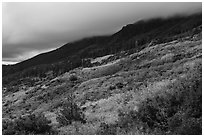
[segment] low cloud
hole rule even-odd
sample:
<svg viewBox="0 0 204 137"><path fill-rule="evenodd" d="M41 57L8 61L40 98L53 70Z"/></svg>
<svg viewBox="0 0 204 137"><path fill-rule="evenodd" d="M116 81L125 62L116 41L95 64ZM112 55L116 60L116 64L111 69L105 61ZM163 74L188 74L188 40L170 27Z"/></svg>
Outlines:
<svg viewBox="0 0 204 137"><path fill-rule="evenodd" d="M155 17L166 17L171 16L175 14L189 14L197 12L202 10L202 3L140 3L64 3L58 2L60 3L3 3L3 16L2 21L3 33L2 42L3 40L2 54L3 60L17 61L21 61L48 50L54 49L66 43L85 37L96 35L104 35L113 33L119 30L122 26L127 24L136 22L137 20L150 18Z"/></svg>

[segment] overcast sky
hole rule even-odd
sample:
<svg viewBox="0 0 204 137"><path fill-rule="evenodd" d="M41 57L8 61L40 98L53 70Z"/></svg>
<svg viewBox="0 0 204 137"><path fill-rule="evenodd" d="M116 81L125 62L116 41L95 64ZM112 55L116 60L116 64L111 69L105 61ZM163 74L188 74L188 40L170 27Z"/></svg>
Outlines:
<svg viewBox="0 0 204 137"><path fill-rule="evenodd" d="M157 16L164 17L170 16L176 14L190 14L196 12L201 11L202 7L201 3L134 3L3 3L2 9L3 7L2 27L3 31L2 36L2 55L3 63L8 62L8 63L17 62L27 59L36 55L40 53L54 49L61 46L66 43L69 42L86 37L97 35L102 35L115 33L116 31L120 30L122 26L127 24L136 22L137 20L155 17Z"/></svg>

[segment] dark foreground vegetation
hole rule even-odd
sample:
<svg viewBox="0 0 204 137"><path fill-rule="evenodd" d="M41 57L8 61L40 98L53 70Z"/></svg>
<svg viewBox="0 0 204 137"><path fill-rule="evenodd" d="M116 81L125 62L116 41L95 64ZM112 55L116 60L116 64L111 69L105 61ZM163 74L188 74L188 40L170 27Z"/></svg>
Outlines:
<svg viewBox="0 0 204 137"><path fill-rule="evenodd" d="M102 123L98 132L98 134L108 134L106 135L115 134L153 134L186 135L202 135L202 69L200 64L197 72L189 72L187 77L179 80L175 83L171 85L168 91L163 91L151 98L148 98L141 103L138 111L133 111L128 112L120 111L119 116L119 120L116 124L112 124L108 125L109 124Z"/></svg>
<svg viewBox="0 0 204 137"><path fill-rule="evenodd" d="M42 134L40 135L47 134L54 134L56 133L49 124L51 122L45 118L43 114L36 115L32 114L30 114L25 116L14 119L16 120L10 121L12 120L3 119L2 124L2 130L4 135L35 135Z"/></svg>
<svg viewBox="0 0 204 137"><path fill-rule="evenodd" d="M197 72L189 72L187 77L179 80L175 84L169 85L169 91L163 91L153 96L155 97L148 98L141 103L137 112L133 110L128 112L120 111L119 114L119 120L115 124L111 124L101 123L101 124L96 134L108 135L121 134L166 134L173 135L171 134L184 135L202 135L202 75L202 71L201 66L196 66L199 67ZM3 133L8 135L17 134L58 134L58 130L48 124L51 122L45 118L42 113L38 115L30 114L25 116L17 118L12 121L3 118ZM86 123L86 120L82 111L77 105L72 102L68 101L64 103L62 111L58 115L57 119L61 126L71 125L73 121L78 121L82 123Z"/></svg>
<svg viewBox="0 0 204 137"><path fill-rule="evenodd" d="M51 121L46 118L43 113L37 114L30 114L32 113L22 116L18 117L13 120L7 119L3 119L2 122L2 129L3 135L48 135L46 134L51 135L58 134L58 132L56 128L51 125ZM86 123L83 112L80 109L73 101L70 97L71 100L72 101L68 100L62 105L62 109L59 113L57 117L57 120L61 126L69 125L72 124L73 121L78 121L82 123Z"/></svg>

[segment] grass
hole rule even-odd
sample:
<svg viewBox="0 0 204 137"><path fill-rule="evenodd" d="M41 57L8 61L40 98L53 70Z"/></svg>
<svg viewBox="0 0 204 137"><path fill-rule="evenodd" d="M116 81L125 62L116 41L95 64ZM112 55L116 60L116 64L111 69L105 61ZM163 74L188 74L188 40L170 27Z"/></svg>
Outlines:
<svg viewBox="0 0 204 137"><path fill-rule="evenodd" d="M133 110L127 112L119 111L119 121L114 125L109 125L103 124L100 132L101 134L108 133L111 131L115 132L110 134L112 134L132 133L138 134L138 132L141 134L167 134L190 135L198 135L202 134L202 72L201 65L197 64L194 70L188 73L186 77L178 79L176 82L169 85L167 91L163 91L152 97L150 97L140 103L138 112ZM120 129L117 132L116 127Z"/></svg>
<svg viewBox="0 0 204 137"><path fill-rule="evenodd" d="M195 50L190 49L188 45L171 44L174 50L165 54L167 47L163 46L164 50L156 49L147 51L150 53L142 53L139 60L123 60L116 64L106 65L83 70L82 75L73 73L67 77L57 80L53 80L53 82L46 82L48 88L42 89L39 87L28 93L25 97L24 102L17 105L12 105L11 101L7 106L3 106L6 110L5 116L18 112L24 113L22 108L36 112L56 110L58 109L60 112L57 119L60 124L58 128L59 133L53 131L49 121L43 116L29 116L25 119L20 117L11 122L11 120L3 121L3 134L86 134L112 135L119 134L133 134L150 134L185 135L202 134L202 65L200 56L195 58L193 55L200 55L200 50L195 49ZM77 104L83 105L86 102L87 107L82 111ZM19 90L15 87L11 88L8 92L16 92ZM88 81L84 81L83 76L86 76ZM63 101L68 97L71 101ZM79 86L80 82L84 83Z"/></svg>

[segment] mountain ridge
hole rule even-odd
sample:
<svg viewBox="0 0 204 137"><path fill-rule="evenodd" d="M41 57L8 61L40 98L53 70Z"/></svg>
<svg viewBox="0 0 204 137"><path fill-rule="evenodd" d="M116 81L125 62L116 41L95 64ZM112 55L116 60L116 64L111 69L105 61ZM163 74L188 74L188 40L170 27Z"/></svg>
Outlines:
<svg viewBox="0 0 204 137"><path fill-rule="evenodd" d="M95 36L91 37L83 38L82 39L71 42L68 43L61 46L54 50L42 53L28 59L20 62L14 65L16 65L22 63L28 60L30 60L39 56L45 55L46 54L53 53L53 52L61 50L61 48L64 48L64 46L70 46L75 43L86 40L94 38L96 38L105 37L103 38L114 36L116 35L124 32L125 34L129 33L130 35L130 31L127 30L131 30L135 28L135 27L133 26L138 25L142 24L141 25L149 21L156 21L158 25L159 21L165 20L163 21L167 20L167 22L169 18L159 18L159 17L157 18L148 19L144 20L140 20L132 24L128 24L123 26L119 31L111 35L103 36ZM186 16L179 15L170 17L171 18L186 18L184 17ZM202 13L198 13L194 14L199 16ZM185 17L188 17L193 15L189 15L187 16ZM146 28L146 30L149 30L149 28ZM136 31L138 30L133 30ZM124 31L129 31L127 32ZM141 26L137 26L139 27ZM143 26L142 28L144 28Z"/></svg>
<svg viewBox="0 0 204 137"><path fill-rule="evenodd" d="M7 67L3 66L4 71L3 72L3 76L14 74L18 72L22 72L22 71L36 66L48 64L52 65L53 64L60 64L56 62L75 62L73 61L78 60L77 66L79 66L82 59L87 58L93 58L110 54L125 50L136 48L138 51L145 47L145 44L154 40L158 42L168 41L169 37L170 37L176 34L180 34L188 31L195 27L196 27L202 24L201 18L202 14L201 13L197 13L192 15L186 16L176 16L168 18L162 19L164 18L154 18L152 19L139 21L135 23L126 25L122 27L122 29L115 33L111 35L105 36L98 36L87 38L72 42L66 44L54 50L37 55L29 59L16 64L7 66Z"/></svg>

